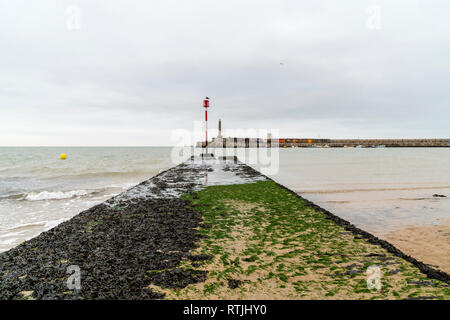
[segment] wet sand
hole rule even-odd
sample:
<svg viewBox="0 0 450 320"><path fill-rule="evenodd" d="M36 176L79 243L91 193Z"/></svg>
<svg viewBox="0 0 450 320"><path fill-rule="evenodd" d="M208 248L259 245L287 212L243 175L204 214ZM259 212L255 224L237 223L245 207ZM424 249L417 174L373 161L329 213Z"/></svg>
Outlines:
<svg viewBox="0 0 450 320"><path fill-rule="evenodd" d="M433 267L438 268L445 272L450 273L450 219L441 224L436 226L417 226L404 228L388 232L383 238L390 242L404 252Z"/></svg>

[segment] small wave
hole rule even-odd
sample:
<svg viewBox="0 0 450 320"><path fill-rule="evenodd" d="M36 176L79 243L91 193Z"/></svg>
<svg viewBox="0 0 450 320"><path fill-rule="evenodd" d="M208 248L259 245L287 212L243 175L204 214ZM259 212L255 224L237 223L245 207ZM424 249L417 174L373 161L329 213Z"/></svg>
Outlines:
<svg viewBox="0 0 450 320"><path fill-rule="evenodd" d="M89 171L70 174L63 174L57 175L52 174L51 176L47 177L47 179L60 179L64 178L68 179L79 178L99 178L110 177L133 176L138 176L151 177L156 170L148 169L134 169L136 170L113 171L99 171L93 172Z"/></svg>
<svg viewBox="0 0 450 320"><path fill-rule="evenodd" d="M115 184L107 186L102 188L87 190L56 191L40 190L36 191L20 192L14 192L7 194L0 195L0 200L30 201L53 200L60 200L73 198L77 197L92 196L96 194L101 194L102 199L104 197L104 193L111 193L111 195L115 195L120 192L132 188L139 183L133 182L135 183L129 183Z"/></svg>
<svg viewBox="0 0 450 320"><path fill-rule="evenodd" d="M19 232L25 230L36 228L40 228L45 227L46 222L34 222L36 223L32 223L16 225L7 229L9 231L15 232ZM8 233L7 235L9 235Z"/></svg>
<svg viewBox="0 0 450 320"><path fill-rule="evenodd" d="M129 189L134 186L140 183L138 182L134 182L132 183L120 183L108 185L107 188L119 188L123 190L125 190Z"/></svg>
<svg viewBox="0 0 450 320"><path fill-rule="evenodd" d="M11 192L13 193L9 193L0 195L0 199L11 199L16 200L14 199L19 199L23 198L24 194L19 192Z"/></svg>
<svg viewBox="0 0 450 320"><path fill-rule="evenodd" d="M50 221L45 221L45 230L47 231L53 228L61 223L70 219L71 218L61 218L63 219L59 219Z"/></svg>
<svg viewBox="0 0 450 320"><path fill-rule="evenodd" d="M82 196L85 196L89 194L92 194L94 192L89 192L85 190L75 190L71 191L57 191L53 192L47 191L36 192L32 192L26 195L25 200L31 201L50 200L65 199Z"/></svg>
<svg viewBox="0 0 450 320"><path fill-rule="evenodd" d="M4 231L11 232L6 234L0 235L0 237L5 237L13 235L17 233L17 232L21 232L26 231L31 229L40 228L43 230L48 230L56 226L65 221L69 220L71 218L60 218L62 219L50 220L46 220L42 221L23 224L16 225L5 229L0 229L0 231Z"/></svg>
<svg viewBox="0 0 450 320"><path fill-rule="evenodd" d="M364 188L346 189L314 190L294 190L300 194L318 194L339 193L363 192L391 191L400 191L419 190L442 189L446 189L450 188L450 186L425 186L421 187L409 187L387 188Z"/></svg>
<svg viewBox="0 0 450 320"><path fill-rule="evenodd" d="M403 200L410 201L421 200L425 200L433 202L437 202L442 200L446 198L427 197L429 198L422 197L414 198L407 198L401 197L393 200Z"/></svg>
<svg viewBox="0 0 450 320"><path fill-rule="evenodd" d="M337 203L339 204L350 203L350 201L346 200L329 200L325 202L330 203Z"/></svg>

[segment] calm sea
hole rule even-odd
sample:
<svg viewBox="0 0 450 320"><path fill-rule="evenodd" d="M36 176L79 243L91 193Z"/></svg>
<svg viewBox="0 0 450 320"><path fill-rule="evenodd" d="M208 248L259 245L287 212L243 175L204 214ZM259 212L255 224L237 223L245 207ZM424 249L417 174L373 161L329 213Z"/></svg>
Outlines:
<svg viewBox="0 0 450 320"><path fill-rule="evenodd" d="M436 225L450 221L450 148L344 148L308 149L290 149L280 150L280 170L273 178L310 200L362 228L381 236L390 231L409 226ZM446 198L432 196L436 194L446 195Z"/></svg>
<svg viewBox="0 0 450 320"><path fill-rule="evenodd" d="M311 200L368 231L382 233L398 227L413 225L434 225L450 219L450 148L358 149L309 149L279 149L279 170L273 178ZM171 148L167 147L69 147L53 147L19 148L1 147L0 152L0 251L6 250L72 217L81 211L101 202L176 164L171 159ZM67 153L67 160L59 160L60 153ZM436 198L432 194L445 194L448 198Z"/></svg>

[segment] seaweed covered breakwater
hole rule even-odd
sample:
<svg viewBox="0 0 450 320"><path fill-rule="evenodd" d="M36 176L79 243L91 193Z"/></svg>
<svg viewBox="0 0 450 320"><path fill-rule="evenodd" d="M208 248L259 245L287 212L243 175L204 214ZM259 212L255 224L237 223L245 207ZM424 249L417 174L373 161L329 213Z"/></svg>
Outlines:
<svg viewBox="0 0 450 320"><path fill-rule="evenodd" d="M157 299L164 295L149 288L150 281L160 286L173 288L182 287L205 279L205 273L192 270L182 270L175 268L182 260L196 261L208 258L200 255L194 256L189 252L196 247L201 235L196 231L202 222L201 213L187 201L180 198L181 194L191 194L209 184L249 182L253 179L266 179L246 166L238 163L233 158L207 162L193 158L154 177L103 203L83 212L52 229L6 252L0 254L0 299ZM81 289L70 289L66 283L70 276L68 272L70 266L76 266L80 271ZM165 271L152 274L149 270Z"/></svg>
<svg viewBox="0 0 450 320"><path fill-rule="evenodd" d="M184 262L181 267L188 269L195 267L197 271L208 271L206 280L178 290L165 289L166 298L173 299L378 299L450 299L450 287L446 282L426 273L410 261L389 250L380 243L363 237L347 226L338 223L300 197L271 180L253 183L218 186L211 186L182 198L189 199L203 214L203 221L211 227L198 230L205 237L200 240L200 247L193 253L213 256L211 260L202 261L199 266Z"/></svg>

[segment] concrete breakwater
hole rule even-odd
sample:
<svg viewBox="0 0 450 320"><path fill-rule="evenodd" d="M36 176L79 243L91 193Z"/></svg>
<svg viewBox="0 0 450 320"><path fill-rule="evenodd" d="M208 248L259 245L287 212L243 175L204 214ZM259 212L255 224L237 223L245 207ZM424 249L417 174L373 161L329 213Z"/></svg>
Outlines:
<svg viewBox="0 0 450 320"><path fill-rule="evenodd" d="M70 220L0 255L0 299L238 299L335 299L446 299L450 297L449 276L404 254L388 243L378 239L302 198L234 158L217 159L209 156L201 158L193 158L154 177L103 203L81 213ZM79 274L74 274L69 270L79 270ZM78 281L79 287L72 287Z"/></svg>
<svg viewBox="0 0 450 320"><path fill-rule="evenodd" d="M450 147L450 139L326 139L304 138L281 138L277 139L273 138L262 139L256 138L246 138L228 137L226 138L215 138L207 144L209 147L218 148L278 148L278 147L283 148L296 147L300 148L313 147L335 147L339 148L346 147L424 147ZM205 142L198 142L196 147L205 147Z"/></svg>

